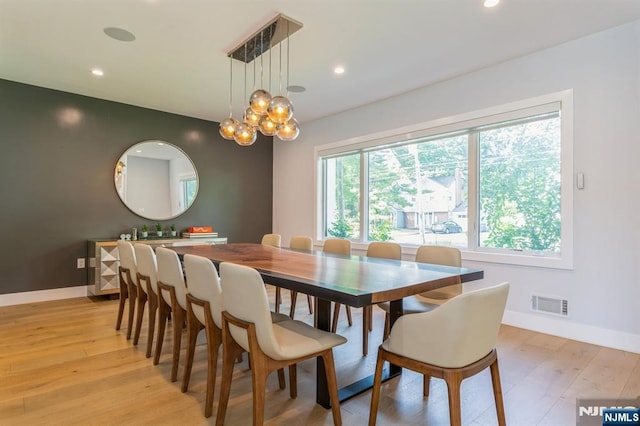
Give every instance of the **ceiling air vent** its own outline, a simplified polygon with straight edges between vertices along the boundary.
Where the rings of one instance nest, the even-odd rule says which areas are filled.
[[[568,317],[568,300],[564,299],[553,298],[536,295],[532,295],[531,300],[531,308],[533,311],[566,317]]]

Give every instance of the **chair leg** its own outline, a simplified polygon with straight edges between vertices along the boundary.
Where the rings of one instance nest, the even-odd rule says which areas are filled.
[[[429,374],[424,374],[423,377],[423,395],[424,397],[428,397],[429,396],[430,382],[431,376],[427,375]]]
[[[369,316],[371,313],[371,311],[365,307],[363,309],[363,319],[362,323],[363,333],[363,347],[362,351],[364,357],[368,354],[368,349],[369,321]]]
[[[149,302],[149,314],[148,333],[147,340],[146,357],[151,358],[155,327],[156,315],[157,311],[158,299],[157,295],[153,293],[153,290],[149,289],[150,293]]]
[[[265,398],[267,374],[265,360],[254,359],[252,371],[253,399],[253,425],[256,426],[263,425],[264,421]]]
[[[137,288],[132,285],[129,289],[129,313],[127,327],[127,333],[126,337],[129,341],[131,338],[134,322],[135,305],[137,301]]]
[[[277,374],[280,390],[285,389],[286,385],[284,370],[283,368],[277,370]],[[251,358],[249,356],[249,362]]]
[[[134,346],[138,344],[141,330],[144,312],[145,307],[148,297],[144,291],[140,291],[137,298],[138,304],[137,314],[136,321],[136,328],[133,342]]]
[[[221,343],[221,332],[213,324],[209,327],[206,327],[207,341],[207,386],[205,404],[205,417],[209,418],[212,414],[217,367],[218,354]]]
[[[390,315],[387,311],[385,314],[385,319],[383,335],[383,341],[387,339],[389,337],[390,329]]]
[[[121,285],[119,299],[119,303],[117,317],[116,325],[115,329],[120,331],[124,311],[126,302],[129,297],[128,294],[128,287],[124,283],[120,283]]]
[[[338,395],[337,381],[333,353],[332,349],[330,349],[321,354],[326,374],[326,378],[329,394],[332,412],[334,421],[334,425],[342,425],[339,396]]]
[[[174,312],[173,331],[173,348],[172,361],[171,382],[176,382],[178,373],[180,353],[182,336],[182,331],[185,319],[185,311],[179,306],[177,306],[171,311]]]
[[[369,422],[369,426],[373,426],[376,424],[379,401],[381,389],[381,383],[384,361],[382,353],[379,349],[378,351],[376,366],[372,392],[370,412]]]
[[[496,409],[498,420],[498,424],[501,426],[505,426],[506,423],[503,400],[501,387],[499,371],[498,362],[497,358],[490,366],[491,375],[493,387]]]
[[[280,287],[276,287],[275,292],[275,309],[274,309],[276,313],[279,313],[280,309],[280,305],[282,301],[281,293],[281,289]]]
[[[462,379],[462,376],[458,373],[445,373],[444,378],[447,385],[448,391],[450,418],[450,426],[461,426],[460,388]]]
[[[220,396],[217,411],[216,422],[216,426],[223,426],[229,399],[231,382],[232,378],[235,358],[242,352],[239,346],[232,341],[230,336],[226,339],[223,335],[223,362],[221,378]]]
[[[158,311],[158,329],[156,341],[156,347],[153,361],[153,365],[158,365],[161,351],[162,349],[166,327],[170,310],[169,306],[163,298],[161,298],[159,303],[160,305]]]
[[[330,329],[332,333],[335,333],[337,329],[337,323],[338,323],[340,307],[342,306],[341,304],[336,302],[334,306],[333,316],[332,321],[331,329]]]
[[[195,348],[197,341],[197,337],[199,333],[204,327],[193,313],[194,312],[188,312],[187,329],[187,347],[185,365],[181,390],[184,393],[188,391],[194,356]]]
[[[294,317],[297,301],[297,296],[298,292],[296,291],[291,290],[290,293],[290,300],[291,298],[290,307],[290,311],[289,315],[292,320]]]
[[[313,314],[313,301],[311,296],[309,295],[307,295],[308,306],[309,310],[309,314]]]
[[[293,399],[297,398],[297,364],[293,364],[289,366],[289,371],[290,393],[290,397]]]

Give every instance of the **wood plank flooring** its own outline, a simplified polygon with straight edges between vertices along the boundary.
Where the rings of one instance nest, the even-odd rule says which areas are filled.
[[[121,331],[114,329],[118,301],[98,298],[80,298],[0,308],[0,425],[191,425],[214,424],[219,386],[217,381],[213,416],[207,420],[203,415],[206,378],[206,354],[203,339],[197,347],[190,388],[187,394],[180,393],[182,363],[176,384],[169,381],[171,362],[171,325],[167,330],[160,364],[156,367],[144,355],[146,344],[146,324],[137,347],[126,339],[126,311]],[[503,325],[499,336],[498,349],[507,420],[509,425],[575,425],[576,397],[636,398],[640,393],[640,355],[587,344]],[[433,379],[429,399],[422,398],[420,375],[406,370],[402,377],[383,384],[378,425],[448,425],[448,407],[444,382]],[[289,399],[287,390],[279,391],[275,375],[269,378],[265,413],[266,425],[333,425],[331,412],[315,404],[315,361],[307,361],[298,367],[298,399]],[[383,312],[375,308],[374,329],[370,337],[370,356],[361,357],[361,309],[354,309],[354,326],[348,328],[343,310],[338,329],[350,342],[334,350],[339,384],[344,385],[373,372],[377,346],[382,339]],[[464,381],[462,387],[462,417],[464,425],[496,425],[489,372],[485,371]],[[250,374],[246,360],[236,366],[226,421],[228,425],[250,424],[252,407]],[[366,425],[368,418],[371,391],[341,404],[344,425]],[[301,298],[295,318],[311,323],[312,318]],[[282,312],[288,312],[288,292],[283,292]]]

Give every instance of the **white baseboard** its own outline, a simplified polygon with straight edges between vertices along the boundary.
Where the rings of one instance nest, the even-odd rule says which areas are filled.
[[[7,306],[39,302],[80,297],[85,297],[88,295],[87,286],[78,286],[74,287],[68,287],[55,289],[45,290],[27,292],[4,294],[0,295],[0,307]]]
[[[558,318],[548,318],[539,314],[518,312],[514,311],[505,311],[502,323],[509,325],[543,333],[611,348],[636,353],[640,353],[640,335],[612,330],[594,326],[573,323],[566,319]]]

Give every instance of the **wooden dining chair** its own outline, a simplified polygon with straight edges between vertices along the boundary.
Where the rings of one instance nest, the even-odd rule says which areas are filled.
[[[290,397],[297,398],[297,363],[307,359],[321,357],[324,364],[329,391],[334,424],[341,425],[341,416],[333,354],[333,348],[346,342],[345,338],[336,334],[320,330],[300,321],[288,320],[273,324],[269,317],[269,305],[263,281],[260,275],[255,269],[240,265],[224,262],[220,267],[225,310],[222,315],[223,327],[223,365],[221,389],[216,422],[219,426],[223,425],[229,399],[234,360],[242,351],[248,351],[251,365],[253,396],[253,425],[261,425],[264,421],[265,388],[268,375],[275,370],[289,367]]]
[[[289,249],[295,249],[293,250],[311,251],[313,246],[312,238],[305,236],[295,236],[290,239]],[[290,313],[290,318],[294,319],[296,305],[298,292],[293,290],[291,290],[290,296],[291,300]],[[307,299],[309,311],[310,314],[313,314],[313,300],[311,296],[307,294]]]
[[[120,297],[116,325],[116,330],[120,330],[126,301],[129,300],[127,324],[127,330],[126,337],[128,341],[131,338],[134,321],[135,306],[138,292],[137,287],[137,273],[135,256],[133,246],[130,242],[123,240],[118,240],[117,245],[120,261],[118,269],[120,288]]]
[[[447,385],[451,426],[461,425],[460,391],[462,381],[490,367],[497,416],[499,425],[506,425],[499,373],[497,351],[495,346],[508,295],[509,283],[503,283],[492,287],[464,293],[451,299],[437,309],[423,313],[403,315],[393,325],[388,339],[379,347],[374,380],[369,421],[370,426],[375,426],[381,389],[382,370],[385,361],[398,366],[416,371],[424,375],[423,384],[423,395],[428,396],[431,377],[444,379]]]
[[[323,252],[337,254],[347,256],[351,255],[351,240],[336,238],[331,238],[324,241],[323,246]],[[337,329],[337,324],[338,324],[340,308],[342,304],[336,302],[334,306],[331,328],[331,331],[335,333]],[[348,325],[352,327],[352,315],[350,306],[344,304],[347,317]]]
[[[186,297],[187,291],[181,262],[176,252],[159,246],[156,250],[157,264],[157,285],[159,293],[158,320],[158,330],[153,364],[158,365],[162,348],[167,321],[172,315],[173,331],[172,366],[170,380],[174,383],[177,379],[183,326],[186,320]]]
[[[134,245],[137,267],[137,276],[139,288],[143,290],[138,296],[138,311],[136,319],[136,333],[134,339],[134,344],[138,343],[144,310],[147,300],[149,305],[148,320],[148,330],[146,354],[147,359],[151,357],[155,329],[155,325],[158,302],[157,273],[157,263],[155,254],[152,248],[146,244],[138,243]]]
[[[187,346],[185,364],[181,389],[183,393],[188,391],[198,334],[201,330],[205,330],[207,346],[207,382],[205,404],[205,417],[210,417],[212,413],[219,347],[222,343],[222,334],[221,330],[222,324],[223,296],[218,273],[212,261],[204,257],[194,255],[184,254],[184,266],[189,292],[186,296],[187,306]],[[287,316],[271,312],[271,322],[278,322],[288,320]],[[284,389],[284,374],[281,373],[280,386]]]
[[[425,292],[415,296],[405,297],[403,300],[403,310],[404,314],[425,312],[434,309],[451,298],[461,294],[462,290],[462,285],[458,278],[458,283],[453,285]],[[459,249],[453,247],[430,245],[423,245],[418,248],[415,258],[415,262],[426,263],[446,266],[461,267],[462,262],[461,253]],[[390,302],[384,302],[377,305],[385,311],[385,320],[383,340],[388,337],[390,320]]]

